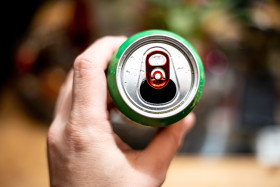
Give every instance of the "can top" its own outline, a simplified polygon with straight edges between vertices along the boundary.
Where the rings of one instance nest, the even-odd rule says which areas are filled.
[[[193,48],[182,38],[177,35],[170,32],[150,32],[144,33],[136,38],[131,38],[120,47],[122,52],[117,64],[116,77],[117,88],[123,100],[132,110],[141,115],[150,118],[165,118],[176,115],[184,110],[191,105],[192,109],[197,102],[198,102],[204,82],[203,68],[200,59]],[[143,92],[147,76],[151,76],[155,81],[166,80],[165,84],[160,91],[151,91],[147,90]],[[158,53],[154,53],[150,56],[148,55],[155,51],[161,51]],[[153,100],[149,100],[149,98],[156,98]],[[195,98],[197,100],[194,105]],[[147,62],[147,57],[150,60]]]

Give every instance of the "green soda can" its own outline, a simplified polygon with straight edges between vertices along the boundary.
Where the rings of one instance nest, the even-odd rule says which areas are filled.
[[[204,71],[202,62],[199,56],[193,47],[182,37],[172,32],[161,30],[148,30],[136,34],[127,39],[119,48],[115,53],[110,63],[108,71],[108,86],[110,94],[116,106],[126,117],[139,124],[155,127],[164,127],[179,121],[192,111],[199,101],[202,93],[204,82]]]

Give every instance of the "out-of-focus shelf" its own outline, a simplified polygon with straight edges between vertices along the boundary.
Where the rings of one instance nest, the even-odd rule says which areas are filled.
[[[39,187],[49,186],[46,153],[46,144],[47,124],[43,124],[27,116],[23,108],[19,103],[12,91],[6,91],[0,99],[0,186],[9,187]],[[207,158],[195,156],[188,156],[180,155],[173,160],[163,187],[183,187],[187,186],[198,187],[225,187],[247,186],[262,187],[276,187],[280,186],[280,168],[265,168],[258,163],[253,156],[237,156],[217,158]]]

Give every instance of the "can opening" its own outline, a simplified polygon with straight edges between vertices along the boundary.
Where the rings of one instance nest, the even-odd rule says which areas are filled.
[[[148,102],[151,103],[159,104],[168,102],[170,101],[175,97],[176,93],[176,86],[174,82],[170,79],[167,85],[161,89],[155,89],[150,86],[146,80],[142,82],[142,83],[140,87],[140,94],[143,99]]]

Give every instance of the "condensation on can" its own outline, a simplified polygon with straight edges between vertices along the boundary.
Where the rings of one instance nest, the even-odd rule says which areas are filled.
[[[125,41],[115,53],[110,63],[108,71],[108,86],[110,94],[117,108],[128,118],[140,124],[149,126],[160,127],[167,126],[176,122],[185,117],[197,104],[201,96],[204,83],[204,72],[202,63],[194,48],[183,38],[178,35],[168,31],[158,30],[148,30],[132,36]]]

